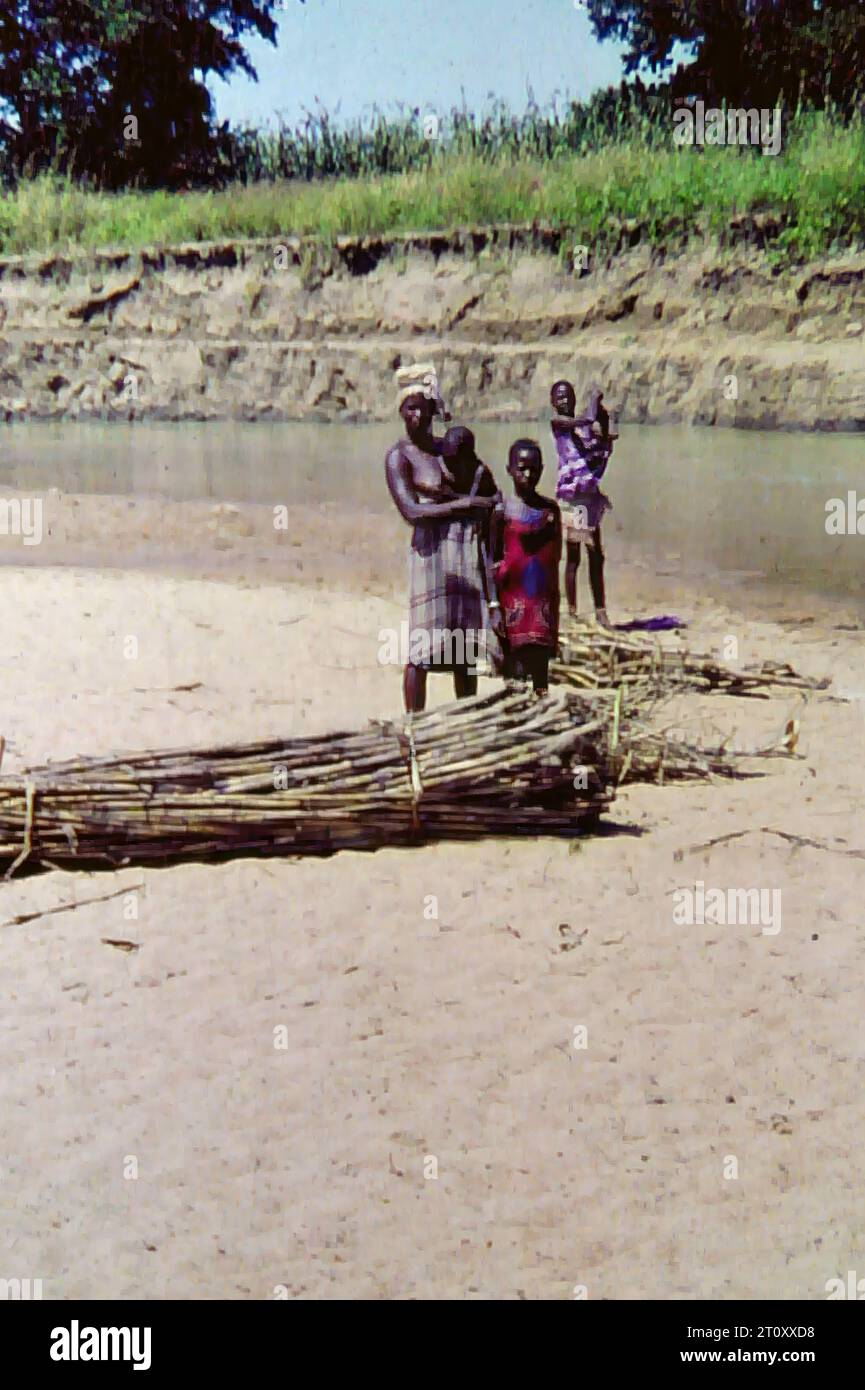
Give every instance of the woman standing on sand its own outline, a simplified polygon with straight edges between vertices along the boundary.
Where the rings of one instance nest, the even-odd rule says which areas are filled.
[[[427,671],[431,669],[453,671],[456,698],[475,694],[477,686],[476,664],[479,648],[486,645],[489,631],[501,632],[501,619],[497,601],[488,601],[487,578],[483,571],[480,530],[497,498],[475,494],[458,495],[442,457],[442,441],[432,434],[432,421],[437,411],[444,412],[433,368],[424,364],[398,371],[399,409],[407,434],[388,451],[385,463],[387,484],[401,517],[413,528],[409,557],[410,615],[410,643],[403,684],[405,709],[417,713],[425,708]]]

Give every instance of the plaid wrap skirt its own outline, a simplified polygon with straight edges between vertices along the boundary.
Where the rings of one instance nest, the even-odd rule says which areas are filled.
[[[409,554],[409,660],[421,668],[447,671],[462,666],[494,666],[499,652],[498,642],[490,628],[479,524],[473,519],[422,522],[414,527]]]

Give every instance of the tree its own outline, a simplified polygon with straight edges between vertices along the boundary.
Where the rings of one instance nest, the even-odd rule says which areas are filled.
[[[588,13],[598,39],[615,38],[626,44],[625,67],[629,74],[646,65],[656,73],[668,73],[675,60],[676,45],[685,45],[692,55],[678,65],[670,80],[674,94],[699,95],[715,104],[773,106],[779,99],[794,104],[801,100],[818,106],[833,101],[843,108],[852,105],[865,86],[865,6],[848,0],[623,0],[588,0]]]
[[[212,72],[224,78],[238,71],[257,77],[242,42],[254,32],[274,44],[276,0],[62,0],[0,0],[0,104],[4,115],[0,135],[10,166],[19,171],[57,167],[113,185],[135,180],[147,184],[174,183],[212,176],[220,139],[205,78]]]

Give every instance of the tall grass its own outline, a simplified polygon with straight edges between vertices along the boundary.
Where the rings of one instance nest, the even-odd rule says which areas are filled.
[[[238,129],[225,135],[217,164],[222,176],[245,183],[288,179],[349,178],[418,171],[433,167],[444,153],[448,158],[545,160],[585,153],[602,145],[636,137],[645,143],[664,140],[670,117],[670,95],[635,83],[595,93],[588,102],[569,102],[560,108],[556,100],[545,110],[531,100],[524,114],[515,114],[501,101],[493,101],[485,112],[476,114],[459,107],[441,115],[416,109],[404,111],[394,119],[375,109],[366,118],[338,125],[321,106],[294,127],[281,121],[275,130]],[[427,119],[433,117],[438,129],[428,134]]]
[[[787,125],[782,152],[776,158],[730,147],[675,148],[671,129],[650,123],[611,133],[576,153],[563,146],[544,153],[518,144],[513,151],[443,145],[419,168],[399,173],[242,181],[219,190],[99,193],[50,176],[22,182],[0,201],[0,249],[7,253],[113,245],[131,247],[228,238],[386,234],[501,223],[548,224],[595,248],[617,245],[624,224],[635,224],[649,241],[657,243],[673,235],[709,233],[723,237],[733,217],[768,213],[778,254],[806,258],[842,247],[865,244],[865,122],[860,115],[845,123],[826,113],[801,114]]]

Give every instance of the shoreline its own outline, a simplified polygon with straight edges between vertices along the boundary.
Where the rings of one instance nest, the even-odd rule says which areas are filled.
[[[285,526],[275,530],[271,503],[199,498],[176,500],[163,495],[61,492],[57,489],[4,489],[3,497],[43,500],[43,538],[37,546],[21,536],[0,534],[0,573],[7,569],[124,572],[231,584],[251,582],[266,588],[298,584],[301,588],[358,591],[404,606],[409,530],[392,509],[379,511],[326,503],[312,505],[278,503],[285,512]],[[691,597],[739,613],[742,623],[763,621],[769,612],[784,621],[831,626],[835,621],[858,629],[865,623],[865,598],[846,589],[809,588],[807,580],[773,579],[763,573],[682,566],[665,545],[632,540],[616,530],[605,538],[610,609],[615,621],[619,608],[635,609],[640,591],[651,597],[650,606],[675,614]],[[581,566],[580,611],[590,612],[586,565]],[[626,581],[617,593],[620,573]]]

